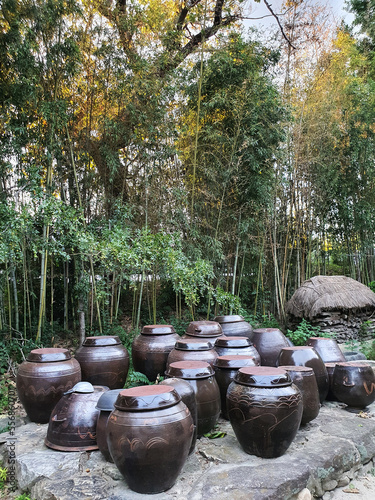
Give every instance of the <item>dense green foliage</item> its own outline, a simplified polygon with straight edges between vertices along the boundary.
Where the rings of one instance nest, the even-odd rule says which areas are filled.
[[[244,36],[239,23],[247,3],[234,0],[185,3],[172,1],[92,2],[69,0],[3,0],[0,15],[0,182],[0,350],[15,359],[34,342],[51,345],[69,335],[74,347],[85,334],[119,332],[126,346],[143,323],[172,322],[181,334],[191,318],[213,318],[216,314],[241,312],[253,322],[285,323],[285,303],[303,280],[317,274],[345,274],[370,285],[375,281],[374,218],[375,115],[374,40],[373,1],[350,2],[363,36],[357,41],[346,27],[330,31],[331,40],[321,29],[320,7],[292,1],[285,10],[285,34],[297,48],[274,39],[266,43],[256,31]],[[304,49],[307,41],[319,42],[314,53]],[[10,367],[6,356],[0,368],[3,372]]]

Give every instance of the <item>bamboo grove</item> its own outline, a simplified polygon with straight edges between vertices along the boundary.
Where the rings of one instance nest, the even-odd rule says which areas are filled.
[[[142,323],[214,317],[218,313],[246,312],[254,317],[272,315],[283,325],[285,302],[304,280],[317,274],[345,274],[368,285],[375,280],[374,230],[375,226],[374,168],[375,98],[374,42],[375,31],[374,0],[350,1],[355,27],[334,23],[327,9],[313,0],[289,0],[282,4],[278,30],[266,33],[258,21],[243,26],[256,3],[237,0],[90,1],[82,0],[2,0],[0,15],[0,327],[4,339],[17,337],[39,342],[45,333],[70,332],[79,340],[89,333],[105,333],[125,322],[137,331]]]

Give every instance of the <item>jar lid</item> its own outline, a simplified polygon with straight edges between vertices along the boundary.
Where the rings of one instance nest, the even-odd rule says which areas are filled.
[[[280,329],[278,328],[258,328],[253,330],[253,333],[266,333],[275,332],[282,333]]]
[[[170,364],[165,373],[169,377],[174,377],[186,379],[194,379],[207,378],[214,375],[214,371],[211,365],[203,361],[177,361]]]
[[[226,315],[222,316],[219,316],[215,317],[215,321],[219,322],[221,325],[221,323],[225,323],[244,322],[245,321],[243,316],[239,315]]]
[[[202,337],[217,337],[223,335],[222,329],[219,323],[215,321],[192,321],[188,326],[186,330],[186,334],[191,336]]]
[[[214,367],[224,369],[238,369],[247,366],[257,366],[257,362],[253,356],[239,355],[224,355],[218,357],[215,361],[213,365]]]
[[[309,372],[314,373],[313,368],[305,366],[286,365],[279,365],[279,368],[281,368],[287,371],[302,372]]]
[[[85,381],[81,381],[76,384],[69,390],[63,393],[64,395],[72,393],[93,393],[94,391],[94,386],[89,382]]]
[[[248,347],[253,346],[253,344],[248,337],[243,337],[237,336],[229,337],[223,336],[218,338],[217,338],[215,342],[215,347],[222,347],[235,348]]]
[[[146,335],[161,335],[174,334],[176,333],[174,327],[171,325],[147,325],[142,328],[141,334]]]
[[[117,409],[125,411],[147,411],[165,408],[175,405],[181,401],[181,399],[174,387],[157,384],[159,385],[154,385],[140,386],[121,390],[117,397],[114,405]]]
[[[71,355],[68,349],[60,348],[41,348],[37,349],[31,350],[26,359],[27,361],[44,363],[42,362],[58,362],[65,361],[71,359]]]
[[[181,339],[176,342],[174,348],[178,350],[189,351],[203,351],[213,349],[213,345],[210,341],[203,338],[201,339],[194,338],[190,339]]]
[[[256,366],[254,367],[245,367],[239,369],[234,379],[238,384],[255,387],[264,387],[271,388],[288,386],[292,384],[291,378],[287,371],[281,368],[277,368],[265,366]]]
[[[96,405],[96,408],[103,411],[110,411],[114,410],[114,406],[119,393],[125,389],[122,388],[118,389],[110,390],[102,394],[102,395],[99,399]]]
[[[94,347],[111,346],[121,344],[121,339],[117,336],[89,336],[91,337],[86,337],[82,345],[85,346]]]

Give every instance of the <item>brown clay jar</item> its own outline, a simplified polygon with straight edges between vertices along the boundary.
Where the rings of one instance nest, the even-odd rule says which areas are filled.
[[[182,402],[186,405],[189,410],[193,420],[194,428],[192,441],[191,446],[189,451],[189,455],[194,451],[196,443],[197,435],[197,405],[195,393],[191,385],[186,380],[175,378],[168,378],[159,383],[162,385],[172,386],[176,391],[181,398]]]
[[[173,325],[148,325],[143,327],[141,334],[136,337],[132,344],[132,358],[134,370],[145,374],[150,381],[155,381],[159,375],[162,376],[165,372],[168,356],[171,351],[180,337],[175,331]]]
[[[246,453],[264,458],[275,458],[284,454],[292,442],[299,428],[303,411],[302,396],[298,388],[293,384],[287,372],[281,368],[261,366],[239,368],[234,380],[227,389],[227,410],[230,421],[239,442]]]
[[[98,447],[101,452],[106,460],[113,463],[113,460],[109,452],[107,441],[107,433],[106,428],[108,419],[111,413],[115,409],[114,405],[118,395],[123,389],[115,389],[104,392],[99,399],[97,403],[96,408],[99,412],[97,421],[96,432],[96,439]]]
[[[199,438],[206,433],[210,432],[214,427],[219,419],[221,407],[220,390],[215,378],[214,371],[211,365],[202,361],[181,361],[170,364],[165,374],[167,378],[172,377],[181,378],[190,383],[195,393],[197,405],[197,433]]]
[[[328,378],[329,384],[328,382],[329,387],[328,392],[326,398],[327,401],[338,401],[336,396],[333,393],[332,387],[333,381],[333,375],[336,364],[337,363],[333,362],[331,363],[325,363],[326,371],[327,369]]]
[[[346,361],[345,357],[340,348],[338,344],[335,340],[331,338],[317,337],[310,337],[307,342],[307,345],[313,347],[320,356],[324,363],[339,362],[344,362]]]
[[[167,369],[169,364],[178,361],[204,361],[212,365],[218,356],[213,344],[209,339],[186,338],[184,339],[180,339],[176,342],[175,346],[169,354],[167,361]]]
[[[59,451],[90,451],[97,450],[98,446],[96,440],[96,428],[99,411],[96,407],[97,401],[108,388],[103,386],[93,386],[88,382],[80,382],[63,396],[52,411],[45,440],[46,446]]]
[[[365,408],[375,401],[375,376],[372,368],[366,361],[362,362],[349,362],[337,363],[334,369],[332,385],[332,390],[337,399],[352,408],[361,409]]]
[[[68,391],[77,383],[81,380],[81,368],[77,360],[72,358],[68,349],[56,348],[33,349],[28,355],[25,361],[21,363],[17,372],[16,385],[19,398],[30,420],[37,423],[48,423],[51,412],[62,396],[64,392]]]
[[[309,346],[296,346],[292,347],[286,347],[281,350],[278,361],[279,366],[285,365],[304,366],[313,368],[317,383],[319,392],[319,398],[321,403],[324,401],[327,395],[329,387],[329,381],[326,368],[321,358],[314,348]]]
[[[229,420],[226,408],[226,402],[227,390],[230,384],[233,380],[239,369],[248,366],[257,366],[257,363],[254,357],[243,355],[224,355],[217,358],[214,364],[215,376],[217,382],[219,386],[221,399],[221,414],[224,419]]]
[[[182,338],[205,338],[214,340],[219,337],[223,335],[222,329],[219,323],[215,321],[209,321],[204,320],[200,321],[194,321],[189,324],[187,328],[185,333]]]
[[[153,494],[165,491],[173,486],[187,458],[191,444],[193,433],[193,422],[190,412],[172,386],[159,385],[141,386],[121,391],[115,403],[115,409],[111,414],[107,423],[107,438],[109,450],[115,464],[125,479],[130,489],[143,494]]]
[[[261,364],[260,356],[258,352],[255,348],[253,344],[248,337],[233,336],[229,337],[223,336],[216,339],[214,347],[217,352],[219,356],[232,355],[252,356],[255,360],[257,365]]]
[[[217,321],[221,326],[224,336],[245,336],[252,340],[252,335],[253,329],[251,325],[244,320],[243,316],[237,315],[225,315],[215,317],[215,321]]]
[[[86,337],[82,345],[76,350],[75,357],[81,366],[82,372],[82,379],[96,385],[103,385],[111,389],[123,388],[128,373],[129,365],[129,355],[127,350],[122,344],[119,336],[94,336],[90,337]]]
[[[303,410],[301,422],[301,425],[304,425],[316,418],[318,416],[320,409],[319,393],[315,375],[312,368],[303,366],[290,366],[281,366],[279,367],[287,371],[290,376],[292,381],[298,388],[301,391],[303,404]]]
[[[284,347],[288,347],[290,345],[284,334],[278,328],[261,328],[253,330],[252,342],[259,354],[261,359],[261,366],[271,366],[276,367],[279,354]]]

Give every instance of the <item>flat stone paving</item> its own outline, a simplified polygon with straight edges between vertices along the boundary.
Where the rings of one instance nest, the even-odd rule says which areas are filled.
[[[207,499],[224,500],[308,500],[312,498],[325,498],[338,487],[349,485],[363,465],[373,466],[372,460],[375,455],[375,403],[359,414],[348,412],[343,404],[325,402],[317,418],[299,430],[293,443],[284,455],[275,459],[263,459],[244,453],[236,439],[229,422],[219,419],[219,430],[226,432],[225,437],[214,439],[201,438],[197,442],[196,450],[188,459],[175,485],[166,492],[149,496],[156,500],[203,500]],[[147,497],[129,490],[121,475],[113,464],[105,462],[100,452],[60,452],[49,449],[44,444],[48,424],[27,423],[27,418],[16,430],[16,470],[19,491],[6,497],[12,499],[27,490],[33,500],[139,500]],[[7,464],[7,445],[9,436],[3,432],[0,436],[0,460]]]

